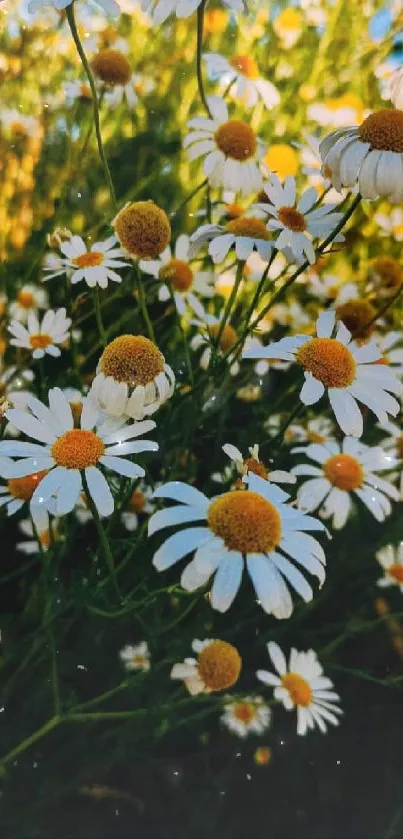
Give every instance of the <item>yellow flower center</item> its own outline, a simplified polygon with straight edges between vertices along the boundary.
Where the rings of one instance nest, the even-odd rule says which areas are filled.
[[[218,147],[226,156],[239,161],[244,161],[250,158],[255,154],[257,146],[256,138],[253,131],[247,123],[239,120],[230,120],[219,126],[215,133],[215,141]]]
[[[128,505],[130,511],[135,513],[139,513],[143,511],[146,503],[146,499],[143,493],[139,490],[134,490],[129,500]]]
[[[249,237],[255,239],[270,240],[270,235],[264,223],[261,219],[254,217],[249,217],[243,216],[229,221],[226,226],[227,230],[237,236]]]
[[[219,691],[227,689],[233,686],[237,681],[239,677],[242,665],[242,661],[237,649],[231,644],[225,641],[217,640],[205,647],[198,655],[198,669],[200,677],[206,686],[212,691]]]
[[[237,334],[232,325],[226,324],[223,330],[221,335],[219,344],[220,348],[223,352],[227,352],[237,341]],[[211,336],[213,340],[217,337],[219,330],[219,325],[217,324],[209,327],[209,331]]]
[[[329,338],[313,338],[305,343],[297,352],[297,361],[303,368],[309,372],[326,387],[337,388],[345,388],[353,382],[356,370],[356,363],[352,354],[348,348],[338,340]]]
[[[267,479],[268,475],[268,471],[262,462],[254,458],[247,458],[244,462],[245,468],[246,466],[247,471],[252,472],[265,479]]]
[[[388,574],[394,578],[395,580],[401,584],[403,584],[403,565],[397,564],[393,564],[386,570],[388,570]]]
[[[158,257],[165,249],[170,241],[171,233],[170,224],[165,212],[152,201],[139,201],[128,205],[120,211],[113,222],[116,234],[121,244],[132,257],[141,259]]]
[[[403,224],[394,224],[396,225],[392,225],[392,232],[395,236],[399,236],[399,237],[403,236]]]
[[[247,724],[253,721],[256,716],[256,707],[251,703],[243,702],[239,702],[234,705],[233,710],[234,715],[237,720],[243,723]]]
[[[262,766],[266,765],[270,762],[272,754],[270,749],[267,747],[258,747],[254,754],[254,761],[258,766]]]
[[[100,437],[90,430],[74,429],[66,432],[58,438],[52,446],[51,453],[57,465],[65,467],[68,469],[77,469],[81,470],[96,464],[104,452],[104,444]]]
[[[115,339],[107,345],[100,359],[100,368],[105,376],[112,376],[115,381],[124,382],[130,387],[143,386],[153,381],[158,374],[164,370],[164,357],[154,343],[144,336],[124,335]]]
[[[278,175],[282,180],[289,176],[295,176],[298,171],[298,156],[294,149],[287,144],[279,143],[270,145],[268,150],[264,158],[264,161],[270,170]]]
[[[337,454],[329,458],[324,464],[323,469],[325,475],[332,484],[339,489],[346,491],[352,491],[357,489],[362,486],[364,478],[363,469],[361,465],[357,459],[350,454]]]
[[[52,339],[50,335],[45,333],[43,334],[34,334],[30,336],[30,344],[33,349],[44,349],[52,344]]]
[[[380,257],[372,261],[372,269],[375,273],[383,288],[393,290],[399,287],[403,281],[403,270],[397,261],[390,257]]]
[[[396,109],[380,109],[367,117],[361,125],[359,129],[359,137],[362,142],[368,142],[373,149],[393,151],[399,153],[403,153],[403,112]]]
[[[44,470],[30,475],[19,478],[13,478],[8,480],[7,485],[10,494],[15,498],[26,501],[29,501],[41,480],[45,477],[48,471]]]
[[[276,19],[275,24],[279,30],[290,31],[299,30],[301,27],[301,18],[299,12],[291,8],[287,8],[280,12],[280,13]]]
[[[312,700],[312,691],[310,686],[306,680],[301,676],[299,674],[290,672],[281,678],[283,687],[287,689],[295,705],[306,707],[310,705]]]
[[[376,314],[376,310],[372,304],[367,300],[358,298],[349,300],[345,303],[336,308],[336,312],[337,318],[342,321],[354,337],[357,332],[362,339],[370,337],[375,325],[370,323]]]
[[[218,34],[223,32],[227,26],[228,18],[228,12],[223,9],[215,8],[209,9],[207,8],[205,12],[204,21],[205,29],[206,33],[213,34]]]
[[[239,551],[244,554],[251,553],[270,553],[280,543],[282,533],[281,518],[275,506],[257,493],[249,490],[241,491],[232,491],[225,493],[211,502],[207,516],[208,525],[215,534],[223,539],[228,549]]]
[[[148,660],[145,655],[137,654],[132,657],[131,661],[131,665],[135,668],[144,668],[147,664],[148,666]]]
[[[24,308],[28,309],[32,307],[34,302],[34,297],[32,292],[27,290],[21,289],[17,296],[17,300],[20,306]]]
[[[80,86],[80,98],[87,101],[91,99],[92,97],[91,89],[89,85],[83,82]]]
[[[192,286],[193,280],[193,273],[189,265],[184,261],[179,259],[173,258],[166,264],[162,266],[159,272],[159,279],[163,282],[170,284],[176,291],[183,292],[187,291]]]
[[[258,67],[253,57],[245,55],[237,55],[232,58],[230,62],[231,65],[236,71],[250,79],[257,79],[259,76],[259,72]]]
[[[283,206],[278,209],[278,217],[280,222],[289,229],[294,232],[303,232],[306,228],[305,216],[297,210],[294,206]]]
[[[102,252],[90,251],[72,259],[72,263],[79,268],[96,267],[100,265],[104,262],[104,255]]]
[[[120,51],[112,49],[103,49],[94,58],[91,63],[92,69],[95,75],[105,83],[113,86],[120,85],[126,85],[130,80],[132,76],[132,70],[130,64],[124,55]]]

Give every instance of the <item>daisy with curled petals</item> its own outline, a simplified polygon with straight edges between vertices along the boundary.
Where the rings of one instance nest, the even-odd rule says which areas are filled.
[[[184,146],[188,151],[188,156],[191,161],[204,156],[204,172],[212,186],[248,195],[258,192],[261,187],[262,179],[258,164],[264,153],[264,144],[257,137],[248,123],[240,120],[229,119],[228,108],[222,98],[214,96],[206,98],[212,118],[197,117],[190,120],[188,124],[191,131],[184,139]]]
[[[180,316],[185,316],[188,304],[198,316],[203,316],[204,310],[198,296],[210,298],[214,295],[214,275],[212,271],[201,271],[195,272],[193,268],[189,263],[190,258],[189,251],[190,240],[186,234],[181,234],[176,241],[174,255],[169,245],[164,251],[158,260],[142,260],[139,264],[141,270],[155,277],[161,281],[158,293],[158,299],[162,302],[171,301],[171,293]]]
[[[117,239],[113,235],[103,242],[95,242],[88,251],[83,239],[75,234],[70,240],[61,242],[60,247],[63,257],[51,254],[45,262],[44,270],[49,272],[43,277],[45,281],[64,273],[69,277],[71,283],[75,284],[83,280],[91,288],[98,286],[103,289],[107,288],[109,280],[119,283],[123,280],[114,269],[128,267],[128,263],[120,259],[126,254],[122,248],[116,247]]]
[[[186,18],[193,14],[200,5],[203,0],[141,0],[141,4],[142,10],[151,13],[153,22],[157,24],[163,23],[174,12],[177,18]],[[223,0],[224,4],[231,9],[235,11],[242,12],[246,7],[244,0]]]
[[[220,79],[225,89],[231,84],[231,95],[244,101],[247,106],[254,107],[261,97],[267,109],[272,109],[280,103],[280,96],[276,87],[269,81],[261,78],[258,67],[253,57],[248,55],[237,55],[229,60],[217,53],[205,53],[203,57],[206,63],[209,74]]]
[[[336,703],[340,701],[340,697],[333,689],[333,682],[323,675],[323,669],[318,660],[315,652],[311,649],[305,652],[291,649],[288,667],[284,654],[278,645],[270,641],[267,646],[270,658],[277,674],[264,670],[258,670],[256,675],[261,682],[274,688],[274,698],[283,704],[286,710],[297,709],[297,735],[303,735],[317,726],[323,734],[327,732],[326,722],[336,726],[340,723],[337,716],[343,713]]]
[[[244,459],[239,449],[232,444],[226,443],[221,447],[225,454],[234,462],[239,476],[244,477],[248,472],[252,472],[267,480],[277,483],[295,483],[296,479],[292,473],[281,470],[268,470],[265,465],[259,458],[259,445],[257,444],[248,448],[249,456]]]
[[[333,212],[335,204],[324,204],[315,208],[314,206],[318,200],[318,194],[315,188],[311,187],[304,192],[298,202],[296,202],[296,180],[292,177],[287,177],[283,185],[278,177],[273,174],[269,182],[264,185],[264,190],[269,199],[269,203],[260,203],[254,206],[262,215],[271,217],[267,226],[269,230],[280,231],[275,243],[277,249],[284,251],[285,248],[290,248],[296,259],[301,263],[304,259],[304,254],[312,265],[316,259],[315,250],[311,240],[327,236],[336,227],[342,217],[341,213]],[[341,241],[340,236],[336,236],[335,241]]]
[[[194,553],[193,558],[182,573],[181,584],[186,591],[194,591],[205,584],[214,575],[210,601],[212,608],[224,613],[231,606],[240,586],[245,564],[254,586],[257,598],[264,611],[280,619],[289,617],[294,609],[288,583],[307,602],[313,598],[313,590],[301,572],[287,557],[317,577],[322,585],[325,578],[325,556],[321,545],[304,531],[325,529],[322,523],[287,504],[289,495],[281,489],[255,474],[249,472],[246,477],[247,489],[228,491],[210,500],[194,487],[181,482],[168,482],[155,492],[154,497],[179,501],[179,505],[155,512],[149,522],[149,536],[164,528],[189,523],[193,524],[171,536],[160,546],[153,558],[153,565],[160,571],[166,570],[190,553]]]
[[[35,313],[31,311],[28,316],[27,327],[23,326],[19,321],[15,320],[10,323],[8,330],[14,337],[9,341],[11,345],[26,349],[32,352],[33,359],[42,359],[46,353],[53,357],[60,357],[61,351],[57,345],[65,343],[69,337],[69,328],[72,322],[70,318],[66,317],[66,308],[61,308],[55,311],[53,310],[48,310],[40,323]]]
[[[383,588],[395,585],[399,586],[401,592],[403,593],[403,541],[396,546],[390,544],[382,548],[376,552],[375,556],[384,571],[384,577],[378,580],[377,586]]]
[[[321,141],[320,150],[323,166],[329,174],[333,185],[339,192],[344,187],[352,187],[357,185],[362,197],[369,200],[383,197],[392,203],[400,203],[403,199],[403,111],[386,108],[375,111],[367,117],[360,126],[352,126],[335,130]]]
[[[135,439],[153,429],[156,424],[152,421],[128,424],[100,417],[97,408],[89,397],[84,399],[79,428],[74,428],[74,417],[68,401],[59,388],[49,390],[49,407],[31,395],[28,402],[29,413],[12,409],[7,412],[7,417],[17,429],[40,443],[5,441],[0,442],[0,454],[12,458],[17,457],[7,475],[13,478],[24,478],[38,472],[47,471],[32,495],[32,503],[47,506],[52,498],[52,508],[57,516],[71,512],[78,500],[85,480],[86,491],[91,497],[100,515],[107,516],[113,512],[114,500],[102,469],[106,469],[132,479],[144,476],[144,469],[123,456],[142,452],[158,450],[158,444],[152,441]]]
[[[278,358],[295,362],[301,366],[304,372],[305,382],[300,393],[300,398],[304,405],[313,405],[323,396],[326,390],[337,422],[346,435],[360,437],[363,432],[363,418],[356,399],[367,406],[377,417],[380,422],[386,422],[389,414],[396,416],[399,411],[399,402],[389,393],[401,393],[401,384],[391,369],[377,362],[382,356],[374,341],[359,347],[352,339],[351,334],[342,322],[338,322],[335,337],[332,336],[336,323],[335,312],[329,311],[320,313],[316,326],[317,336],[300,335],[287,337],[268,345],[262,350],[249,349],[244,352],[243,358]]]
[[[146,672],[150,670],[151,665],[150,658],[150,652],[146,641],[143,641],[136,645],[127,645],[120,650],[119,656],[124,665],[125,669],[129,671],[142,670]]]
[[[274,245],[272,238],[261,218],[250,215],[245,215],[238,218],[230,220],[226,225],[208,224],[202,226],[190,237],[190,251],[191,255],[195,254],[204,244],[209,243],[208,252],[215,264],[223,262],[229,251],[234,248],[237,258],[246,261],[255,250],[265,263],[269,261]]]
[[[397,462],[379,447],[369,447],[350,437],[345,437],[342,444],[335,443],[314,444],[293,449],[293,453],[303,454],[318,465],[300,464],[292,468],[292,473],[296,476],[309,476],[309,480],[305,481],[300,488],[297,495],[297,507],[311,513],[322,504],[321,516],[334,519],[332,523],[335,529],[340,529],[344,526],[351,511],[353,494],[357,496],[379,522],[383,522],[392,509],[389,498],[399,502],[399,492],[393,484],[379,477],[378,472],[393,469]]]
[[[193,695],[216,692],[228,689],[236,683],[241,672],[242,660],[236,647],[225,641],[214,639],[206,639],[202,641],[195,639],[192,643],[192,649],[197,654],[197,658],[193,657],[186,658],[184,662],[175,664],[171,671],[171,678],[183,680],[189,693]]]
[[[271,719],[271,711],[261,696],[247,696],[241,699],[235,700],[229,699],[224,706],[224,712],[221,718],[221,722],[233,733],[242,738],[246,737],[250,734],[262,734],[269,727]]]
[[[9,314],[10,318],[21,322],[26,323],[30,311],[37,312],[37,310],[47,308],[48,304],[48,298],[45,290],[32,284],[25,284],[17,293],[16,299],[9,304]]]

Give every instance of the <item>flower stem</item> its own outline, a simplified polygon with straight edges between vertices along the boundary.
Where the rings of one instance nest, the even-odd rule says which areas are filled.
[[[94,520],[98,536],[101,549],[110,574],[111,579],[120,600],[122,596],[117,581],[116,572],[112,552],[95,503],[89,491],[87,482],[85,477],[83,474],[83,482],[88,504]]]
[[[194,380],[191,359],[186,335],[182,325],[181,318],[176,306],[176,303],[174,293],[171,285],[168,281],[168,288],[171,298],[174,309],[175,317],[178,328],[181,333],[183,344],[186,362],[189,378],[190,383],[193,388]]]
[[[196,63],[196,67],[198,87],[200,98],[209,118],[212,119],[212,115],[205,95],[203,81],[201,62],[202,62],[203,33],[204,21],[204,13],[206,4],[206,0],[202,0],[197,10],[197,40]]]
[[[56,715],[50,719],[41,727],[32,734],[19,743],[19,745],[6,754],[0,761],[0,766],[3,766],[23,752],[57,726],[61,721],[61,717]]]
[[[74,3],[71,3],[66,9],[66,15],[75,45],[90,85],[92,96],[95,129],[99,154],[104,172],[105,178],[109,189],[111,201],[114,211],[117,212],[117,205],[113,182],[103,146],[100,124],[99,106],[96,87],[93,75],[79,36],[74,15]]]
[[[237,295],[239,287],[243,277],[243,271],[245,263],[243,260],[240,260],[237,266],[234,284],[224,310],[223,316],[220,322],[219,328],[215,342],[216,348],[220,346],[220,341]]]
[[[138,266],[135,266],[135,272],[136,282],[140,307],[145,324],[149,339],[155,343],[155,338],[154,331],[147,307],[145,294],[144,287]]]
[[[107,336],[103,322],[100,304],[99,294],[99,290],[97,286],[93,288],[93,295],[94,309],[98,330],[101,343],[105,347],[107,343]]]

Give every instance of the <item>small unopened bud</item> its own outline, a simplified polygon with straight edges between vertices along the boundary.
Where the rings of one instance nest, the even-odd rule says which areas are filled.
[[[54,248],[60,247],[63,242],[70,241],[72,237],[72,234],[70,230],[64,227],[57,227],[53,232],[47,235],[47,243],[49,247]]]

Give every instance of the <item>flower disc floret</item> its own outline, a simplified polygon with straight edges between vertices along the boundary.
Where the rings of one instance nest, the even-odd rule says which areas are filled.
[[[238,161],[244,161],[254,156],[256,152],[257,146],[256,136],[253,131],[247,123],[239,120],[230,120],[221,124],[215,132],[215,140],[218,147],[226,156]]]
[[[397,564],[392,564],[388,569],[388,574],[394,578],[398,583],[403,584],[403,565],[398,564],[396,563]]]
[[[348,348],[338,340],[330,338],[314,338],[300,346],[296,357],[301,366],[327,387],[334,388],[344,388],[350,386],[354,379],[356,370],[356,363],[352,354]]]
[[[359,137],[362,142],[367,142],[371,145],[372,149],[381,150],[385,150],[399,153],[403,153],[403,112],[399,110],[389,109],[380,109],[367,117],[361,125],[358,131]]]
[[[255,239],[270,240],[270,235],[263,221],[260,219],[253,217],[242,216],[242,217],[233,219],[226,224],[227,230],[236,236],[249,237]]]
[[[104,254],[100,252],[94,251],[90,251],[82,254],[72,259],[72,263],[79,268],[97,267],[104,262]]]
[[[146,499],[144,495],[141,491],[136,489],[132,493],[129,500],[128,504],[128,508],[129,508],[131,512],[139,513],[143,511],[146,503]]]
[[[278,218],[283,225],[292,231],[296,233],[304,232],[306,229],[306,223],[304,215],[292,206],[283,206],[278,209]]]
[[[256,706],[251,703],[245,702],[239,702],[234,705],[234,715],[237,720],[246,724],[251,722],[256,716]]]
[[[132,70],[129,61],[120,51],[112,49],[103,49],[94,58],[91,63],[92,69],[95,75],[101,80],[107,84],[114,86],[119,85],[123,86],[129,83],[132,76]]]
[[[247,472],[252,472],[257,475],[264,479],[268,479],[268,472],[264,464],[260,461],[255,458],[246,458],[244,461],[244,466]]]
[[[30,500],[40,481],[44,478],[48,471],[44,470],[36,473],[19,478],[12,478],[8,480],[7,485],[9,492],[14,498],[26,501]]]
[[[123,382],[132,388],[141,385],[145,386],[164,370],[164,358],[162,354],[153,342],[144,336],[124,335],[115,339],[107,345],[100,359],[99,366],[101,372],[106,376],[111,376],[116,382]]]
[[[208,511],[207,518],[209,526],[216,535],[222,538],[228,549],[238,551],[244,554],[253,553],[271,553],[281,540],[282,530],[280,515],[274,505],[257,493],[249,490],[241,491],[234,491],[225,493],[211,503]]]
[[[360,338],[368,338],[372,332],[374,327],[373,319],[376,315],[376,309],[368,300],[357,298],[348,301],[336,308],[336,312],[337,318],[343,322],[350,332],[354,335],[358,333]]]
[[[28,309],[32,307],[34,303],[34,297],[32,292],[28,290],[21,289],[17,296],[17,303],[24,308]]]
[[[51,449],[51,453],[58,466],[62,466],[68,469],[75,469],[82,470],[88,467],[95,465],[104,453],[104,444],[100,437],[92,431],[80,429],[74,429],[66,432],[57,439],[53,444]]]
[[[30,344],[33,349],[44,349],[52,344],[52,338],[50,335],[43,333],[36,334],[32,334],[29,338]]]
[[[113,225],[120,243],[132,257],[140,259],[152,259],[158,257],[165,249],[169,243],[171,235],[171,227],[165,212],[152,201],[140,201],[129,204],[120,211],[114,220]]]
[[[208,645],[199,653],[198,660],[198,668],[199,674],[206,687],[211,691],[219,691],[228,689],[236,683],[239,677],[242,665],[242,661],[237,649],[231,644],[225,641],[217,640]]]
[[[243,75],[249,79],[254,80],[259,78],[259,70],[255,60],[252,56],[244,55],[235,55],[230,61],[231,66],[238,72]]]
[[[158,276],[161,281],[170,284],[174,290],[181,292],[185,292],[192,286],[193,280],[193,273],[188,263],[180,259],[173,258],[160,268]]]
[[[295,705],[305,707],[309,706],[312,701],[312,691],[310,686],[306,680],[303,677],[296,673],[291,672],[284,675],[281,680],[283,686],[288,692]]]
[[[331,457],[325,462],[323,467],[325,475],[332,484],[340,490],[349,491],[354,491],[362,486],[364,479],[364,475],[362,466],[356,458],[349,454],[341,453]]]

